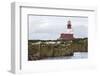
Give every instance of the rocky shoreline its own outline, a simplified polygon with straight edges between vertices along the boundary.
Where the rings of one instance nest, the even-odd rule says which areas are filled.
[[[76,52],[88,52],[87,48],[88,50],[88,39],[86,38],[81,39],[83,38],[79,39],[69,40],[68,41],[62,40],[29,40],[28,43],[28,60],[31,60],[29,61],[33,60],[37,60],[44,59],[48,57],[53,57],[68,56],[73,56],[73,53]]]

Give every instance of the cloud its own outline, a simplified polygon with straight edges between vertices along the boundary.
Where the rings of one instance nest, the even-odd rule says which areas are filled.
[[[84,26],[80,25],[82,26],[77,26],[73,28],[74,36],[77,38],[81,38],[88,37],[88,28],[85,26]]]
[[[87,37],[87,32],[88,34],[87,30],[88,24],[88,18],[74,17],[63,17],[49,16],[36,16],[32,15],[34,16],[29,16],[29,39],[55,39],[59,38],[60,34],[62,33],[66,33],[67,29],[66,26],[67,28],[67,21],[70,19],[72,23],[72,27],[75,34],[73,35],[76,37]]]

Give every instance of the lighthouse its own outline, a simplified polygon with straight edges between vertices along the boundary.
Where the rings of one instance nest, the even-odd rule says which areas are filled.
[[[74,39],[73,34],[72,25],[70,19],[67,23],[67,28],[65,33],[61,33],[60,36],[60,38],[58,39],[63,40],[70,40]]]
[[[67,32],[65,33],[72,34],[73,34],[71,22],[69,19],[67,26]]]

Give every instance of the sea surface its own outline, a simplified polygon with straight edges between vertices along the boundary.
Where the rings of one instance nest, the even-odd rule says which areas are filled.
[[[69,56],[59,57],[49,57],[45,59],[42,60],[45,60],[50,59],[50,60],[63,59],[84,59],[88,58],[88,52],[74,52],[74,55],[73,56]]]

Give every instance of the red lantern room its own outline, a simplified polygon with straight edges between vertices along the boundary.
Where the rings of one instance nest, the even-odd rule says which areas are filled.
[[[71,21],[69,20],[67,25],[67,29],[71,29]]]

